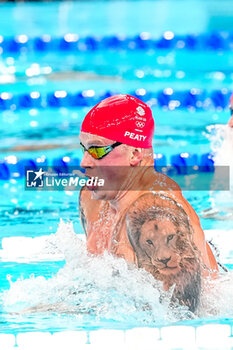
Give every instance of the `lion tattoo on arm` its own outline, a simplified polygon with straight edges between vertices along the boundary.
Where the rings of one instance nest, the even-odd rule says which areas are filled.
[[[154,194],[145,194],[132,204],[127,213],[126,220],[128,238],[136,254],[138,267],[143,268],[152,274],[154,278],[163,282],[164,289],[167,290],[174,286],[172,301],[178,300],[180,304],[188,306],[190,311],[194,312],[199,303],[201,288],[201,270],[200,265],[199,252],[193,241],[193,230],[191,226],[187,215],[180,205],[171,198]]]

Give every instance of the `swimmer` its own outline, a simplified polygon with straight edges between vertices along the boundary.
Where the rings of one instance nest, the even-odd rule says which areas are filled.
[[[93,177],[103,178],[105,182],[104,189],[93,186],[81,189],[79,201],[80,205],[80,219],[87,238],[87,248],[93,255],[101,255],[106,251],[148,270],[155,278],[163,281],[165,291],[174,284],[178,286],[175,292],[175,296],[193,311],[198,304],[200,291],[197,287],[193,297],[179,291],[190,289],[191,282],[187,285],[184,278],[185,272],[190,276],[189,268],[193,265],[193,272],[194,280],[201,284],[202,277],[216,274],[218,270],[217,263],[209,245],[206,241],[199,218],[194,210],[184,197],[178,185],[168,177],[155,171],[154,166],[152,143],[154,132],[154,120],[150,108],[137,98],[123,94],[110,97],[97,104],[86,116],[81,126],[80,143],[84,153],[81,166],[85,171],[87,177]],[[143,233],[143,237],[150,234],[154,237],[146,239],[154,244],[155,249],[150,242],[144,244],[151,244],[150,253],[145,251],[141,257],[138,251],[138,247],[134,242],[133,236],[137,221],[143,218],[143,222],[139,230]],[[168,240],[172,244],[178,244],[179,250],[174,252],[175,259],[172,255],[157,257],[162,261],[155,263],[156,252],[162,249],[162,244],[168,244]],[[178,219],[180,211],[183,215],[183,223],[174,224],[176,215]],[[186,260],[182,260],[182,254],[189,254]],[[179,230],[182,241],[176,236]],[[156,211],[159,207],[159,220]],[[156,226],[156,235],[152,229]],[[172,225],[168,220],[169,214]],[[177,229],[182,225],[182,230]]]
[[[230,98],[230,109],[231,117],[228,122],[228,126],[232,128],[233,128],[233,93]]]

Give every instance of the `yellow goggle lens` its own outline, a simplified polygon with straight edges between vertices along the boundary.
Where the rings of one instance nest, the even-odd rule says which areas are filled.
[[[90,148],[89,147],[88,152],[93,158],[98,159],[99,159],[106,155],[111,149],[111,147],[104,147],[96,148],[92,147],[94,148]]]

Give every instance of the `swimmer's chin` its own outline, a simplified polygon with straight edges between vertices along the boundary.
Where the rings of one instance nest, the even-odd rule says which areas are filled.
[[[105,200],[109,199],[107,197],[107,192],[105,191],[101,191],[97,188],[91,188],[93,189],[88,189],[91,193],[91,197],[92,199],[101,200]]]
[[[115,200],[117,193],[116,191],[104,190],[98,189],[100,188],[96,188],[91,190],[90,189],[91,194],[91,198],[97,200],[109,200],[107,201]]]
[[[101,199],[102,199],[97,192],[98,191],[92,190],[90,190],[91,194],[91,198],[94,199],[98,200]]]
[[[101,198],[103,194],[100,193],[104,191],[100,191],[98,187],[99,186],[90,186],[86,185],[87,190],[90,192],[91,192],[92,199],[103,199]]]

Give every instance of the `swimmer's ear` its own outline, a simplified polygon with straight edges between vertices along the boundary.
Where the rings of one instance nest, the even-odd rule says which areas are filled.
[[[143,153],[141,148],[132,148],[130,158],[130,165],[132,166],[136,166],[140,163],[143,158]]]

